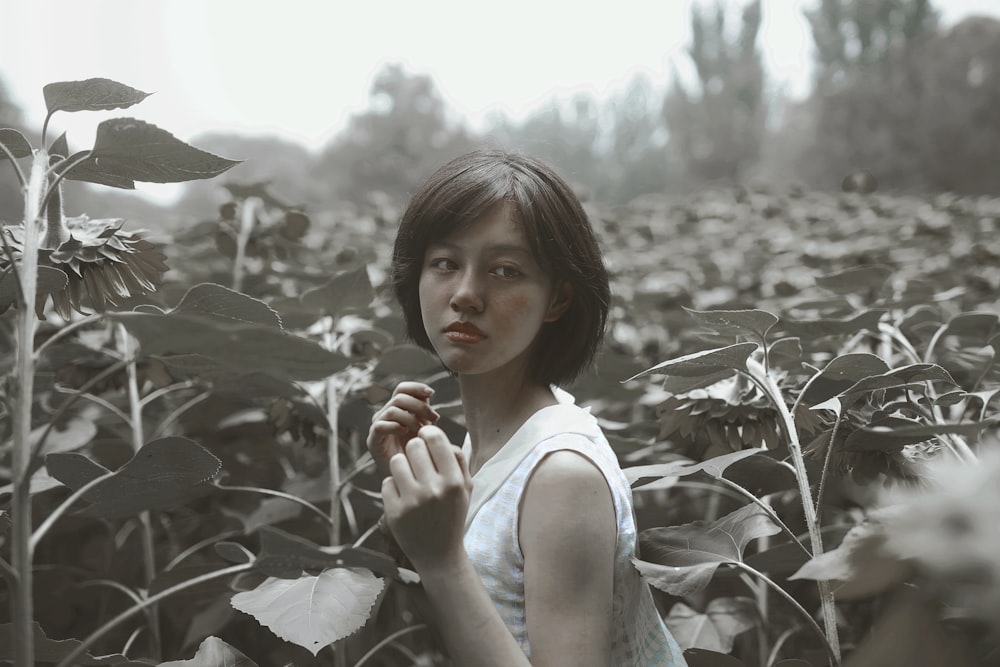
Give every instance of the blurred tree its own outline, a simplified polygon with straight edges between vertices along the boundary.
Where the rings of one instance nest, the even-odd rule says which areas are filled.
[[[609,101],[610,137],[603,178],[606,188],[595,188],[600,198],[616,203],[629,201],[642,194],[662,193],[672,185],[667,148],[667,128],[662,114],[663,94],[655,88],[647,75],[637,74],[631,80],[623,92]]]
[[[675,68],[672,86],[663,104],[663,112],[669,131],[670,151],[677,159],[689,185],[719,180],[737,181],[758,159],[767,116],[764,69],[757,39],[762,17],[760,0],[754,0],[743,7],[741,28],[735,36],[727,34],[726,9],[720,1],[711,12],[697,5],[693,6],[691,15],[692,39],[688,52],[698,77],[697,88],[690,90],[682,83]]]
[[[582,195],[592,194],[598,183],[604,178],[601,162],[602,158],[599,145],[602,133],[601,109],[592,95],[581,93],[576,95],[567,103],[552,99],[520,123],[516,123],[503,116],[494,117],[487,133],[487,141],[499,145],[504,149],[520,151],[539,158],[553,165],[571,184]]]
[[[370,93],[370,106],[366,111],[351,118],[347,126],[322,152],[318,160],[316,173],[327,185],[327,192],[332,198],[365,204],[380,190],[399,202],[405,199],[436,168],[451,158],[468,150],[474,145],[474,140],[462,124],[451,117],[430,75],[410,74],[399,64],[389,64],[376,75]]]
[[[834,86],[845,83],[850,76],[878,65],[886,65],[893,48],[933,32],[938,24],[939,17],[928,0],[820,0],[818,6],[803,11],[810,25],[815,45],[814,81],[816,89],[826,93]]]
[[[896,37],[870,41],[889,42],[885,51],[871,51],[870,55],[835,68],[817,79],[815,92],[805,107],[814,113],[813,132],[798,161],[798,171],[810,185],[829,189],[838,188],[845,176],[859,169],[869,170],[878,180],[880,189],[948,191],[964,194],[1000,194],[1000,165],[995,157],[1000,151],[1000,118],[995,111],[1000,103],[1000,22],[985,18],[969,18],[947,32],[933,31],[936,19],[924,2],[915,0],[909,10],[870,32],[885,36],[893,25]]]
[[[20,221],[23,215],[23,199],[13,170],[6,160],[1,160],[0,165],[0,221],[8,223]],[[12,100],[5,83],[0,78],[0,127],[11,128],[24,132],[24,128],[22,124],[22,113]]]

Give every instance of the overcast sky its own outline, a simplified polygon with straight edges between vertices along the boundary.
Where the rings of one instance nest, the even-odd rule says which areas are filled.
[[[689,13],[693,0],[506,0],[502,3],[467,0],[422,0],[339,2],[325,0],[0,0],[0,75],[30,124],[40,125],[45,110],[40,87],[49,82],[107,77],[156,94],[132,109],[101,114],[61,114],[53,120],[54,130],[68,130],[72,147],[89,145],[97,122],[106,117],[131,114],[165,128],[185,140],[207,130],[279,134],[317,148],[343,126],[350,113],[364,109],[372,77],[385,62],[401,62],[410,72],[431,74],[449,106],[476,126],[496,110],[520,119],[554,95],[565,97],[582,90],[604,97],[622,89],[634,72],[645,72],[655,83],[666,84],[672,61],[684,71],[689,67],[683,51],[689,39]],[[811,39],[801,10],[818,0],[764,0],[764,20],[759,40],[774,84],[799,97],[808,90]],[[1000,0],[936,0],[947,25],[976,12],[1000,17]],[[744,2],[731,0],[735,13]]]

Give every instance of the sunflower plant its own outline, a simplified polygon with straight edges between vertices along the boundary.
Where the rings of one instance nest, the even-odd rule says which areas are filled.
[[[5,419],[11,421],[11,438],[4,450],[10,461],[11,496],[9,526],[10,561],[0,562],[11,591],[12,625],[4,629],[10,633],[15,666],[35,665],[37,630],[33,625],[33,551],[51,516],[33,531],[31,490],[33,474],[39,469],[53,425],[37,424],[35,381],[40,349],[39,323],[50,312],[70,321],[75,314],[99,313],[156,290],[167,268],[164,255],[138,231],[125,230],[124,220],[65,216],[62,198],[62,183],[68,179],[133,190],[135,182],[174,183],[217,176],[238,163],[197,149],[156,126],[134,118],[115,118],[99,124],[92,148],[71,153],[65,134],[49,142],[49,125],[55,113],[125,109],[143,101],[149,94],[108,79],[50,83],[43,90],[47,111],[39,146],[33,146],[24,135],[13,129],[0,129],[0,159],[10,162],[24,196],[23,220],[0,229],[3,251],[0,257],[0,310],[15,309],[15,364],[6,384]],[[128,363],[130,342],[122,329],[120,341],[134,385],[134,363]],[[212,467],[207,459],[199,465]]]
[[[692,623],[720,622],[731,631],[722,652],[731,650],[733,636],[763,619],[773,624],[779,607],[789,611],[791,629],[770,637],[766,625],[757,624],[761,664],[772,664],[795,643],[798,656],[813,654],[812,664],[841,664],[846,605],[879,600],[879,628],[896,623],[924,623],[930,629],[905,665],[953,643],[937,610],[959,606],[981,626],[997,626],[995,535],[996,508],[989,481],[996,473],[996,396],[1000,391],[996,353],[1000,346],[1000,320],[994,312],[953,313],[913,295],[915,283],[883,266],[864,266],[816,278],[818,289],[849,296],[855,310],[848,317],[801,319],[760,310],[688,311],[714,346],[667,361],[634,376],[660,385],[659,437],[670,441],[688,458],[625,469],[637,490],[683,486],[677,479],[699,473],[712,477],[710,488],[742,501],[742,508],[717,519],[645,530],[640,536],[642,559],[635,564],[653,586],[687,601],[707,595],[707,586],[720,569],[735,569],[749,586],[754,602],[733,606],[743,598],[715,597],[701,615],[682,604],[666,620],[678,636],[687,637]],[[848,634],[848,665],[880,665],[891,640],[886,630],[868,637]],[[855,512],[837,511],[844,499],[829,500],[834,491],[851,499]],[[807,630],[803,638],[792,640],[797,628]],[[817,586],[811,593],[801,587],[811,581]],[[769,594],[781,599],[769,605]]]

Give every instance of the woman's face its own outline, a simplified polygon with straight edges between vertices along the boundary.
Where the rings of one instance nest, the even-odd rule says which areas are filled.
[[[433,346],[444,365],[457,374],[475,375],[499,372],[515,372],[527,377],[533,344],[544,322],[557,320],[568,304],[569,286],[556,290],[551,279],[536,262],[527,243],[522,226],[511,218],[507,207],[502,205],[480,219],[429,245],[425,255],[419,282],[419,295],[423,325]]]

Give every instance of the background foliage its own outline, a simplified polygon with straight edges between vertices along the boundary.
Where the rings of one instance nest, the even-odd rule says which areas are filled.
[[[500,117],[483,137],[453,118],[428,76],[388,66],[373,84],[371,107],[319,154],[276,140],[214,135],[195,142],[208,151],[245,160],[219,179],[191,184],[170,212],[72,182],[63,189],[69,225],[82,247],[50,247],[48,269],[101,264],[99,239],[127,216],[125,227],[113,234],[158,284],[129,294],[100,279],[54,310],[60,291],[50,285],[35,345],[41,349],[33,401],[35,438],[48,428],[46,455],[30,486],[37,528],[99,471],[87,460],[132,481],[77,500],[36,545],[34,582],[40,663],[55,664],[73,648],[55,639],[83,638],[125,610],[179,584],[183,588],[88,644],[89,664],[439,664],[441,647],[421,621],[421,600],[402,572],[377,553],[378,483],[362,445],[371,414],[401,377],[434,383],[446,430],[457,440],[462,429],[454,385],[429,356],[407,345],[386,284],[389,251],[402,201],[433,167],[467,148],[489,140],[545,156],[575,181],[600,236],[615,290],[609,338],[595,370],[570,389],[598,414],[633,482],[643,537],[643,570],[657,588],[658,603],[693,665],[823,665],[829,660],[818,580],[834,582],[839,639],[845,665],[989,665],[998,657],[1000,462],[996,418],[1000,300],[1000,176],[997,172],[1000,22],[975,18],[942,32],[927,2],[823,0],[810,17],[818,49],[814,95],[800,104],[783,105],[765,81],[756,46],[761,4],[748,2],[740,15],[707,9],[694,13],[690,56],[699,78],[664,92],[640,77],[606,105],[586,96],[554,101],[520,124]],[[246,594],[305,581],[350,593],[358,623],[338,626],[339,636],[287,641],[287,629],[262,630]],[[0,471],[11,473],[16,297],[0,278],[4,414],[0,424]],[[0,181],[0,214],[16,242],[23,196],[12,178]],[[16,110],[0,103],[0,120],[39,143]],[[12,549],[12,521],[6,504],[0,514],[0,556]],[[141,244],[138,225],[154,226],[156,246]],[[825,548],[817,558],[808,538],[819,527]],[[158,486],[149,470],[172,470],[173,480]],[[376,573],[344,582],[351,566]],[[700,557],[676,548],[680,542],[702,546]],[[156,458],[144,469],[138,451]]]

